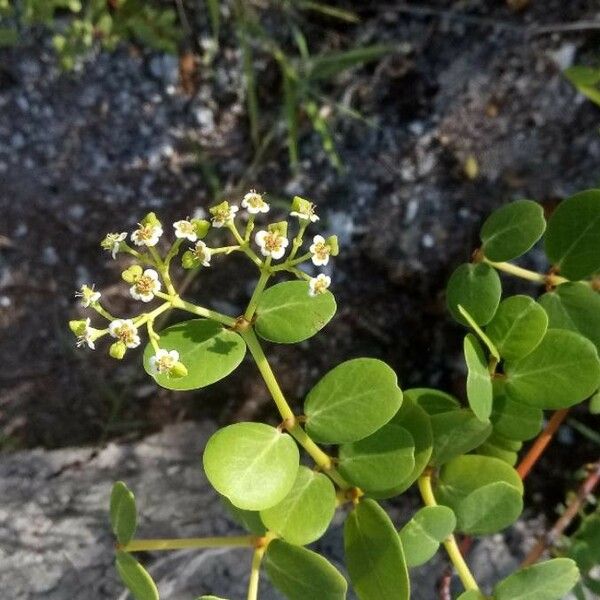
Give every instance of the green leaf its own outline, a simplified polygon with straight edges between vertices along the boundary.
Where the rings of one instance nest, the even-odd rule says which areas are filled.
[[[576,87],[583,86],[593,86],[600,83],[600,69],[581,65],[576,65],[566,69],[564,72],[565,77]]]
[[[413,388],[404,392],[407,395],[430,415],[447,412],[460,407],[459,401],[451,395],[439,390],[428,388]]]
[[[477,325],[484,325],[492,319],[498,307],[502,291],[500,279],[495,269],[484,263],[464,264],[455,269],[448,282],[447,289],[447,305],[452,315],[458,322],[468,326],[468,322],[460,313],[458,305],[462,306],[471,316]]]
[[[557,558],[525,568],[511,575],[496,585],[494,589],[494,600],[559,600],[573,588],[579,579],[579,572],[574,561],[564,558]]]
[[[599,390],[591,397],[589,407],[590,413],[595,415],[600,414],[600,390]]]
[[[297,474],[299,459],[298,447],[291,437],[268,425],[260,423],[245,422],[231,425],[221,429],[211,436],[204,451],[203,462],[207,478],[217,491],[228,498],[236,507],[247,510],[261,510],[269,508],[282,501],[292,488]]]
[[[116,567],[120,578],[135,600],[159,600],[159,594],[156,586],[150,575],[138,561],[129,554],[124,552],[117,552],[116,559]]]
[[[468,590],[459,595],[456,600],[488,600],[488,597],[483,595],[480,591],[476,590]]]
[[[110,500],[110,516],[111,526],[119,544],[124,545],[128,544],[135,532],[137,525],[137,512],[134,494],[128,488],[125,483],[118,481],[113,485]]]
[[[455,458],[444,465],[440,471],[436,486],[435,496],[439,503],[447,506],[454,511],[457,521],[457,530],[470,535],[483,535],[497,532],[512,524],[521,514],[523,506],[523,484],[517,472],[510,466],[501,460],[487,456],[473,455],[464,455]]]
[[[470,451],[482,444],[492,431],[492,423],[480,421],[469,409],[455,409],[450,411],[438,413],[431,416],[431,423],[433,435],[433,450],[430,462],[434,465],[440,465],[460,455]]]
[[[514,401],[507,397],[504,390],[504,386],[495,382],[494,389],[494,398],[493,409],[491,419],[495,432],[507,438],[514,440],[523,441],[531,439],[541,431],[543,419],[543,410],[529,406],[519,402]]]
[[[522,295],[516,295],[502,300],[494,317],[486,328],[486,333],[494,343],[503,359],[515,360],[526,356],[538,345],[545,335],[548,325],[548,319],[543,308],[530,297]]]
[[[306,600],[312,598],[323,600],[345,600],[347,591],[347,585],[346,581],[336,568],[323,557],[305,548],[288,544],[280,540],[273,540],[268,546],[264,559],[266,570],[270,580],[277,589],[289,600]]]
[[[262,520],[268,529],[275,532],[287,542],[291,544],[302,545],[308,544],[318,539],[324,534],[332,520],[336,506],[336,496],[335,489],[330,479],[323,474],[315,472],[304,466],[300,466],[293,487],[285,498],[273,507],[261,511],[260,515]]]
[[[296,343],[312,337],[326,325],[334,315],[337,307],[334,297],[329,291],[310,297],[308,283],[304,281],[291,281],[277,284],[267,289],[260,298],[256,312],[257,316],[255,326],[257,334],[266,340],[279,343]]]
[[[359,358],[344,362],[327,373],[312,389],[305,400],[304,411],[307,418],[306,429],[309,435],[319,442],[326,443],[346,443],[360,440],[375,432],[390,420],[398,410],[402,402],[402,392],[398,386],[396,373],[386,364],[380,360],[368,358]]]
[[[593,189],[581,192],[563,201],[554,212],[549,220],[545,240],[545,250],[549,258],[562,275],[573,280],[583,279],[600,269],[600,190]]]
[[[482,248],[485,256],[492,261],[499,262],[512,260],[526,253],[540,238],[544,232],[546,225],[542,206],[530,200],[520,200],[506,205],[496,210],[487,218],[481,230]]]
[[[540,343],[530,354],[516,361],[506,361],[505,366],[506,379],[505,390],[512,400],[543,409],[556,409],[570,407],[580,402],[596,391],[600,382],[600,362],[594,345],[587,339],[576,333],[565,330],[550,329]]]
[[[468,371],[466,387],[469,404],[475,415],[480,421],[487,422],[491,414],[493,397],[492,387],[492,383],[486,358],[482,348],[477,339],[474,335],[469,333],[464,339],[464,353]]]
[[[586,572],[593,568],[596,565],[600,564],[600,511],[598,510],[585,518],[584,517],[576,533],[572,536],[568,554],[572,558],[577,562],[580,569]]]
[[[373,45],[367,47],[355,48],[351,50],[338,52],[332,52],[312,59],[309,70],[308,77],[312,80],[318,80],[329,79],[343,70],[377,60],[383,56],[394,51],[394,46],[388,45]]]
[[[414,466],[411,472],[398,484],[391,489],[377,492],[369,492],[369,496],[376,498],[389,498],[400,494],[413,484],[423,472],[429,461],[433,447],[433,438],[430,419],[426,411],[412,399],[413,393],[416,398],[421,390],[410,390],[411,396],[404,395],[402,406],[389,423],[403,428],[409,432],[414,442]]]
[[[415,465],[414,454],[415,444],[411,434],[405,428],[390,422],[368,437],[356,442],[340,446],[338,470],[346,480],[367,492],[374,491],[384,491],[393,488],[398,485],[412,473]]]
[[[410,600],[410,584],[404,554],[399,536],[385,511],[374,500],[366,499],[361,501],[353,512],[348,515],[344,528],[344,545],[347,568],[354,588],[360,600]]]
[[[266,532],[266,528],[261,519],[259,511],[244,510],[234,506],[226,496],[220,496],[220,498],[227,510],[236,523],[249,532],[259,536],[264,536]]]
[[[584,283],[575,282],[562,284],[553,291],[546,293],[540,298],[539,302],[548,315],[550,327],[556,329],[565,329],[577,332],[591,340],[595,344],[596,348],[600,353],[600,295]]]
[[[456,525],[456,518],[452,510],[444,506],[428,506],[419,510],[407,524],[399,532],[408,567],[415,567],[423,564],[432,558],[437,551],[441,542],[453,532]]]
[[[511,466],[515,466],[518,459],[518,455],[516,451],[506,449],[497,445],[490,441],[487,441],[477,448],[476,452],[477,454],[497,458]]]
[[[236,333],[211,320],[195,319],[182,322],[167,328],[160,333],[160,348],[179,351],[179,360],[187,367],[188,375],[181,377],[171,377],[167,374],[152,374],[148,360],[156,353],[151,344],[147,345],[144,352],[143,364],[146,371],[151,374],[160,386],[173,390],[190,390],[207,386],[229,375],[243,360],[246,350],[246,346],[242,338]]]

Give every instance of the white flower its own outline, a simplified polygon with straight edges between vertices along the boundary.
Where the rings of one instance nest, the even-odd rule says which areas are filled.
[[[136,327],[131,319],[118,319],[113,321],[109,325],[109,332],[111,336],[123,342],[127,348],[134,348],[140,345],[141,341]]]
[[[130,293],[133,298],[145,302],[150,302],[154,297],[155,293],[161,290],[161,285],[158,273],[153,269],[146,269],[140,277],[136,280],[134,284],[130,289]]]
[[[298,211],[291,211],[289,216],[294,216],[302,220],[309,220],[314,223],[318,221],[319,217],[315,212],[316,205],[307,202],[306,204],[302,204]]]
[[[193,256],[205,267],[210,267],[211,253],[210,248],[202,241],[198,241],[192,251]]]
[[[261,194],[258,194],[256,191],[252,190],[249,193],[245,194],[241,203],[242,207],[246,208],[250,214],[267,213],[270,208],[269,204],[265,202]]]
[[[285,250],[289,243],[288,239],[282,235],[279,231],[271,231],[259,230],[255,236],[255,240],[260,249],[263,256],[270,256],[274,259],[279,259],[284,255]]]
[[[179,355],[178,351],[174,350],[169,351],[164,349],[157,349],[155,356],[150,357],[149,362],[150,369],[153,374],[168,374],[179,361]]]
[[[94,341],[96,337],[96,330],[90,326],[90,318],[86,318],[84,328],[78,331],[77,339],[76,343],[77,347],[81,347],[86,344],[91,349],[95,349],[95,345]]]
[[[323,237],[319,235],[315,235],[313,239],[313,244],[310,246],[309,250],[312,255],[311,260],[315,266],[323,266],[328,264],[331,251],[331,247],[328,245]]]
[[[163,233],[163,229],[160,223],[156,222],[145,224],[139,224],[139,228],[131,234],[131,239],[136,245],[141,246],[146,245],[144,246],[153,247],[158,243],[159,239]]]
[[[84,284],[81,287],[80,291],[75,293],[75,297],[81,298],[81,307],[87,308],[96,303],[100,298],[102,294],[98,291],[94,290],[94,284],[90,287]]]
[[[235,216],[239,209],[239,206],[231,205],[215,211],[213,214],[212,221],[214,227],[220,228],[229,223],[232,222]]]
[[[197,239],[197,235],[194,224],[190,221],[186,219],[187,220],[180,220],[172,224],[175,230],[175,234],[176,238],[189,240],[191,242],[195,242]]]
[[[331,279],[328,275],[320,274],[316,277],[314,277],[309,280],[309,296],[315,296],[319,294],[323,294],[329,287],[331,283]]]
[[[118,252],[119,252],[121,243],[125,240],[127,236],[126,232],[120,233],[110,233],[106,235],[104,239],[101,243],[101,247],[111,252],[112,258],[115,259]]]

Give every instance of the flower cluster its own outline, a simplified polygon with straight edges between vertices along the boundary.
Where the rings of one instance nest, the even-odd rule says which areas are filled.
[[[331,278],[323,272],[312,277],[299,268],[303,263],[311,261],[317,267],[327,266],[331,257],[338,254],[337,238],[315,235],[306,253],[297,256],[303,244],[306,228],[319,220],[313,203],[299,197],[294,197],[289,215],[298,221],[295,237],[288,238],[288,221],[274,222],[256,231],[253,237],[258,253],[251,248],[251,241],[255,218],[270,212],[271,208],[260,193],[251,189],[241,200],[242,213],[237,205],[224,200],[210,209],[210,221],[199,218],[184,218],[172,223],[174,239],[165,254],[158,249],[164,234],[163,225],[154,213],[150,213],[140,221],[134,231],[110,233],[102,240],[101,247],[108,251],[114,259],[119,254],[127,254],[136,261],[122,272],[122,278],[129,286],[129,294],[135,300],[146,304],[158,299],[163,301],[162,306],[130,318],[115,318],[101,304],[102,294],[92,285],[83,285],[76,295],[83,308],[92,309],[109,322],[103,330],[92,327],[90,318],[71,322],[70,326],[76,337],[77,346],[86,346],[94,350],[97,339],[106,336],[114,338],[108,352],[113,358],[121,359],[127,351],[141,346],[140,330],[147,327],[149,340],[154,350],[148,364],[152,373],[158,376],[183,377],[187,372],[177,350],[160,347],[160,336],[154,332],[154,322],[158,315],[175,307],[180,300],[170,276],[171,261],[182,251],[181,264],[186,269],[210,268],[213,255],[239,251],[247,255],[267,278],[277,271],[287,271],[297,277],[308,282],[308,295],[313,296],[325,293],[331,284]],[[236,245],[210,248],[203,240],[212,228],[225,228],[234,236]],[[238,229],[240,221],[245,222],[245,230]]]

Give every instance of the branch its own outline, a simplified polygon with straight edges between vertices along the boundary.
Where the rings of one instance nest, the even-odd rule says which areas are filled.
[[[523,562],[522,567],[530,566],[536,562],[544,553],[549,548],[554,545],[576,516],[581,508],[586,502],[589,496],[594,490],[600,481],[600,459],[592,465],[586,478],[564,512],[554,525],[536,544],[529,553]]]

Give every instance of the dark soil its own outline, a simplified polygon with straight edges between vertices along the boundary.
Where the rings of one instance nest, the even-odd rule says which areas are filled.
[[[5,448],[97,444],[116,436],[137,436],[177,420],[215,418],[221,422],[258,417],[276,419],[263,386],[249,361],[223,383],[196,392],[175,395],[152,384],[140,367],[140,352],[131,352],[120,364],[106,356],[104,346],[97,352],[77,351],[65,323],[80,314],[72,293],[84,282],[96,282],[113,313],[126,314],[135,309],[119,276],[127,260],[112,261],[97,245],[106,232],[130,229],[148,210],[156,210],[167,223],[215,203],[215,184],[235,201],[251,186],[268,192],[274,203],[297,193],[317,201],[325,228],[341,237],[342,253],[332,270],[339,311],[331,325],[309,343],[269,348],[275,370],[291,398],[301,398],[322,372],[345,359],[365,354],[385,359],[397,370],[403,386],[436,386],[463,396],[462,330],[445,313],[443,289],[450,272],[476,248],[479,226],[491,209],[516,198],[531,197],[552,208],[562,197],[600,183],[600,110],[577,94],[560,74],[563,67],[597,59],[599,34],[593,30],[547,32],[541,27],[599,18],[597,1],[532,0],[523,12],[513,12],[503,2],[430,2],[431,14],[418,2],[361,3],[361,24],[349,26],[315,18],[304,25],[315,49],[393,42],[402,50],[374,64],[341,74],[327,86],[330,97],[361,112],[367,120],[338,119],[334,137],[345,168],[341,173],[331,167],[316,135],[306,131],[301,136],[301,164],[297,174],[289,170],[284,135],[279,133],[257,168],[250,168],[254,154],[249,138],[239,53],[226,26],[223,45],[213,65],[198,68],[198,87],[191,95],[179,84],[177,59],[122,46],[115,54],[98,53],[74,74],[60,73],[46,33],[29,32],[22,47],[0,50],[0,329],[0,440]],[[226,267],[211,269],[187,294],[236,315],[247,300],[252,271],[232,257]],[[569,429],[544,463],[568,486],[563,474],[592,459],[597,448]],[[257,65],[266,125],[276,121],[280,83],[269,60],[261,56]],[[472,156],[479,169],[474,180],[465,175],[464,165]],[[562,482],[545,501],[549,506],[565,497]],[[267,24],[277,34],[278,20],[270,16]],[[191,11],[206,36],[206,23]]]

